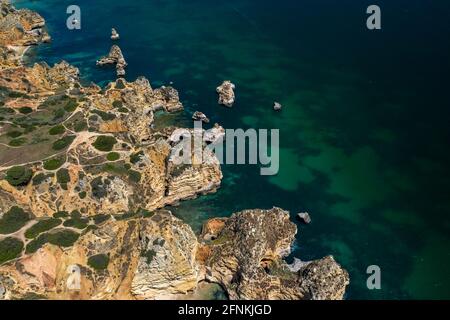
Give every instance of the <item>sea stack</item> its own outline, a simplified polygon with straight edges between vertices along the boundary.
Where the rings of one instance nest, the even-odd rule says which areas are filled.
[[[309,224],[313,221],[312,220],[308,212],[302,212],[304,213],[299,213],[298,216],[305,224]]]
[[[276,102],[274,102],[273,110],[274,109],[276,111],[281,111],[282,109],[282,105],[280,103]]]
[[[219,95],[219,99],[218,103],[222,105],[224,105],[228,107],[232,107],[235,101],[235,92],[234,94],[235,85],[230,81],[224,81],[216,90]]]
[[[96,64],[99,66],[112,65],[116,65],[117,76],[120,77],[124,76],[126,72],[125,71],[127,64],[126,60],[125,60],[121,50],[119,46],[115,45],[113,45],[108,55],[98,60]]]
[[[193,114],[192,118],[193,120],[198,121],[202,121],[204,123],[209,123],[210,121],[208,117],[203,113],[199,111],[197,111]]]
[[[113,29],[112,27],[111,34],[111,40],[118,40],[120,39],[120,35],[119,34],[114,27]]]

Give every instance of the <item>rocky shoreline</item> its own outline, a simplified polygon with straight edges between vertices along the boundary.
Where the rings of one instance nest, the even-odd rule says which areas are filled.
[[[153,88],[144,76],[131,83],[122,78],[126,64],[119,47],[113,46],[109,55],[99,61],[99,65],[116,64],[119,78],[102,89],[96,85],[82,86],[79,80],[79,70],[64,61],[51,67],[42,62],[26,68],[21,62],[22,54],[29,46],[49,41],[44,19],[38,14],[27,10],[17,10],[5,1],[0,1],[0,276],[0,299],[182,299],[205,281],[219,284],[231,299],[343,299],[349,280],[348,274],[331,256],[304,264],[292,271],[283,259],[288,255],[297,230],[286,211],[276,208],[269,210],[248,210],[234,214],[229,218],[217,218],[206,222],[200,236],[195,235],[190,226],[173,216],[165,207],[215,191],[221,186],[222,174],[219,162],[212,153],[207,155],[210,161],[201,164],[177,165],[171,162],[170,154],[174,146],[171,136],[179,127],[152,128],[156,111],[177,112],[183,109],[177,90],[171,87]],[[218,89],[221,103],[230,107],[234,102],[234,85],[227,82]],[[73,270],[79,270],[80,288],[72,287]],[[220,125],[213,129],[220,132]]]

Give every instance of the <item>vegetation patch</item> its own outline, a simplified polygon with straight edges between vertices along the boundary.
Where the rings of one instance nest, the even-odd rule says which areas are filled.
[[[122,101],[118,100],[117,100],[112,103],[114,104],[112,104],[114,108],[121,108],[123,105]]]
[[[18,239],[14,238],[7,238],[5,239],[0,241],[0,265],[6,262],[14,259],[18,257],[19,257],[22,252],[24,246],[23,242]]]
[[[20,109],[19,107],[19,112],[23,114],[29,114],[33,112],[33,109],[29,107],[21,107]]]
[[[97,254],[99,255],[95,255],[88,258],[88,265],[94,269],[95,270],[99,271],[107,269],[107,268],[109,264],[109,256],[105,254]]]
[[[37,237],[38,235],[42,233],[50,230],[58,226],[62,223],[61,219],[50,218],[48,219],[42,220],[37,223],[28,229],[25,233],[25,237],[29,239],[33,239]]]
[[[134,164],[138,163],[141,159],[141,157],[145,154],[143,153],[145,152],[141,151],[140,152],[132,154],[130,157],[130,161],[133,165]]]
[[[70,145],[74,140],[76,136],[72,135],[61,138],[53,143],[53,149],[57,151],[63,150],[64,149]]]
[[[20,131],[10,131],[12,132],[8,132],[7,135],[8,137],[12,138],[16,138],[20,137],[23,133]]]
[[[63,168],[59,170],[58,171],[56,174],[58,183],[63,184],[67,184],[69,181],[70,183],[70,177],[69,172],[67,169]]]
[[[79,195],[78,193],[80,199],[85,199],[87,195],[88,194],[84,191],[80,192],[79,191]]]
[[[82,230],[86,228],[87,227],[89,223],[89,219],[85,218],[73,218],[66,220],[63,225],[66,227],[69,227],[78,229]]]
[[[146,259],[146,261],[148,265],[151,264],[151,263],[156,255],[156,252],[153,250],[149,250],[147,251],[143,251],[145,252],[141,253],[141,257],[145,257]]]
[[[37,238],[29,243],[26,248],[26,254],[34,253],[44,245],[48,243],[62,247],[69,247],[73,245],[79,238],[79,234],[70,230],[64,230],[53,233],[48,233],[42,234]]]
[[[18,147],[24,145],[27,141],[27,139],[23,137],[15,139],[14,139],[9,142],[9,146],[16,147]]]
[[[75,132],[79,132],[83,131],[87,129],[87,124],[85,120],[79,120],[81,121],[77,121],[74,125],[74,130]]]
[[[65,162],[65,159],[63,158],[52,158],[54,159],[50,159],[44,162],[44,169],[51,171],[59,169]]]
[[[97,215],[93,217],[94,222],[96,225],[103,224],[101,223],[105,222],[111,218],[111,216],[109,215]]]
[[[91,112],[98,115],[104,121],[110,121],[115,119],[117,117],[114,114],[110,113],[95,109],[96,110],[92,110]]]
[[[137,171],[133,170],[128,170],[128,176],[130,180],[136,183],[140,182],[141,180],[141,173]]]
[[[62,125],[58,125],[54,127],[53,127],[49,130],[49,134],[52,135],[60,135],[64,133],[65,133],[65,127]]]
[[[7,212],[6,212],[0,220],[0,234],[11,234],[16,232],[25,226],[31,219],[30,215],[22,209],[18,207],[13,207]]]
[[[107,155],[107,160],[110,161],[116,161],[120,159],[120,154],[116,152],[112,152]]]
[[[66,211],[59,211],[55,213],[54,212],[53,217],[57,219],[61,218],[65,218],[69,217],[69,213]]]
[[[30,180],[31,180],[32,174],[32,170],[26,167],[21,166],[17,166],[8,170],[6,175],[6,179],[10,185],[15,186],[22,186],[27,185]]]
[[[95,179],[91,181],[91,188],[93,196],[99,199],[103,198],[107,195],[107,191],[101,177],[96,177]]]
[[[98,136],[96,140],[93,145],[97,150],[105,152],[108,152],[112,150],[117,141],[114,137],[108,136]]]
[[[65,111],[69,112],[73,112],[77,109],[78,105],[76,99],[71,98],[66,104],[64,107]]]

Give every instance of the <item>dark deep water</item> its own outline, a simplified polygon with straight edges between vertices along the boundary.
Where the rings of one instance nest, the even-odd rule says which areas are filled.
[[[367,299],[450,298],[450,239],[449,94],[450,3],[446,1],[411,1],[242,0],[219,1],[196,0],[75,1],[82,9],[82,31],[70,31],[65,27],[67,6],[73,1],[47,0],[42,1],[17,1],[17,6],[37,9],[46,19],[54,43],[38,48],[36,58],[51,63],[64,59],[80,68],[84,78],[101,84],[114,78],[114,69],[97,69],[94,61],[110,50],[110,27],[116,27],[121,35],[120,45],[128,62],[127,79],[132,80],[141,75],[148,77],[154,86],[174,82],[186,107],[186,114],[178,117],[181,124],[190,125],[189,114],[199,109],[226,128],[281,128],[280,173],[273,177],[261,177],[257,166],[224,166],[223,188],[216,194],[184,203],[173,211],[198,230],[205,218],[226,215],[242,209],[281,207],[291,211],[293,218],[298,211],[309,211],[314,219],[310,226],[300,225],[294,254],[304,260],[315,259],[331,253],[349,270],[351,277],[348,299]],[[237,84],[237,102],[232,110],[218,106],[215,89],[226,78]],[[382,7],[383,31],[370,31],[365,28],[366,8],[375,2]],[[382,272],[382,290],[369,291],[366,286],[366,267],[379,264]],[[280,101],[286,108],[276,115],[271,108],[274,101]]]

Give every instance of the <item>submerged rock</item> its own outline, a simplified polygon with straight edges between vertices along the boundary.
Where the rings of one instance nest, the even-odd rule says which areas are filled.
[[[193,114],[192,119],[196,121],[201,121],[205,123],[209,123],[210,121],[205,114],[199,111],[197,111]]]
[[[224,105],[228,107],[232,107],[235,101],[235,92],[234,94],[235,85],[229,81],[224,81],[216,90],[219,95],[219,99],[218,103],[222,105]]]

